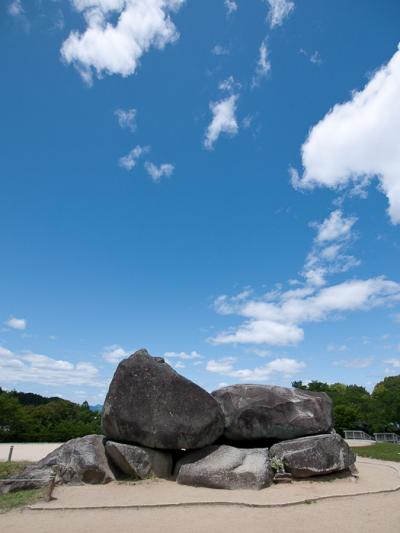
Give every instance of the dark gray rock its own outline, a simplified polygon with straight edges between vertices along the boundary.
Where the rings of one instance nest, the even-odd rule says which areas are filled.
[[[222,435],[224,427],[223,413],[215,399],[203,389],[174,371],[162,358],[150,356],[146,350],[140,350],[119,364],[112,380],[105,402],[102,417],[102,427],[105,434],[109,439],[142,445],[150,448],[169,449],[187,449],[200,448],[212,443]]]
[[[276,444],[270,448],[270,457],[276,457],[282,460],[285,466],[285,470],[292,474],[295,478],[305,478],[313,476],[324,475],[342,471],[351,468],[356,460],[356,456],[349,446],[341,436],[337,434],[328,434],[305,437],[287,441]]]
[[[265,385],[239,385],[225,387],[211,393],[220,404],[225,416],[225,429],[224,436],[228,439],[235,441],[245,441],[263,439],[285,440],[303,436],[329,432],[332,427],[332,403],[329,397],[324,393],[311,392],[293,388]]]
[[[122,472],[128,476],[134,478],[144,479],[152,477],[157,477],[167,479],[171,478],[173,462],[171,453],[165,451],[153,450],[149,448],[133,445],[117,443],[109,440],[106,444],[106,454],[114,465]]]
[[[24,489],[40,488],[47,484],[53,472],[57,472],[57,483],[62,484],[67,483],[82,484],[80,483],[101,484],[106,483],[115,479],[114,475],[108,463],[104,446],[104,437],[100,435],[91,435],[79,438],[68,441],[38,462],[27,466],[20,474],[11,476],[14,480],[0,484],[1,493]]]
[[[241,489],[251,489],[258,490],[268,486],[272,483],[273,473],[269,462],[268,449],[264,448],[242,449],[224,445],[219,446],[213,445],[200,450],[188,453],[177,463],[175,470],[176,481],[180,484],[230,490]]]

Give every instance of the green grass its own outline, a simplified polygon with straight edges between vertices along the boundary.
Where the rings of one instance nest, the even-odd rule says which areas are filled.
[[[16,508],[29,505],[40,499],[43,493],[43,489],[35,489],[33,490],[25,490],[8,493],[0,496],[0,514]],[[0,479],[15,475],[22,470],[29,463],[25,462],[0,462]]]
[[[378,443],[370,446],[360,447],[352,447],[353,451],[359,456],[391,461],[395,461],[400,462],[400,445],[391,443]]]

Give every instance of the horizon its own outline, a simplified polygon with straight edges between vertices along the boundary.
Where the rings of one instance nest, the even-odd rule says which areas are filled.
[[[144,345],[152,356],[161,356],[177,371],[209,391],[236,383],[257,383],[290,386],[293,381],[356,384],[370,390],[386,377],[400,374],[400,277],[399,273],[400,175],[400,37],[398,26],[400,3],[394,0],[323,3],[316,0],[204,0],[139,0],[42,1],[8,0],[0,6],[0,35],[2,54],[0,165],[2,192],[2,242],[0,324],[0,387],[101,405],[118,362]],[[140,5],[149,17],[137,16]]]

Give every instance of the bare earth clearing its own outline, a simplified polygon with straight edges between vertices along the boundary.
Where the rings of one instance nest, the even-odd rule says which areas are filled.
[[[12,457],[12,461],[38,461],[60,446],[63,443],[0,443],[0,461],[7,461],[10,448],[10,446],[14,446]]]
[[[374,533],[382,529],[389,533],[399,531],[400,515],[400,491],[384,493],[376,492],[400,489],[400,464],[360,458],[357,464],[360,472],[360,479],[338,477],[332,481],[302,481],[287,485],[276,485],[260,491],[231,491],[189,487],[162,480],[146,481],[128,485],[115,483],[104,486],[92,486],[58,487],[55,492],[56,500],[48,504],[40,502],[22,511],[14,511],[0,516],[0,530],[14,533],[25,532],[39,533],[106,532],[112,530],[145,532],[208,533],[246,530],[252,533],[269,531],[276,532],[348,532],[360,531]],[[313,503],[314,498],[329,497]],[[267,507],[281,504],[289,506],[277,507]]]

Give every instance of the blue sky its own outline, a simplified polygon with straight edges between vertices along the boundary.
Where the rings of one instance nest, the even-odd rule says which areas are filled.
[[[180,372],[211,391],[222,383],[249,382],[288,384],[295,379],[334,381],[372,386],[386,375],[400,373],[400,136],[400,68],[399,35],[400,4],[394,0],[369,1],[268,0],[4,0],[0,8],[1,71],[0,100],[1,251],[0,300],[0,386],[101,404],[118,360],[141,347],[166,358]]]

